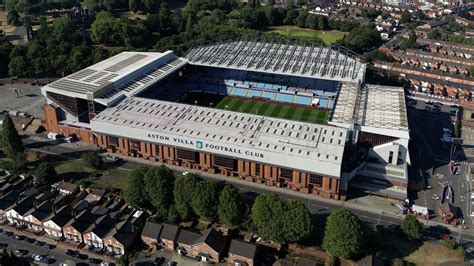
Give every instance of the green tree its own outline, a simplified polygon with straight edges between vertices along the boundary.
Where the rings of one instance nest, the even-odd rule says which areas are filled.
[[[150,13],[158,13],[159,11],[160,1],[158,0],[143,0],[143,5],[146,11]]]
[[[147,197],[152,205],[155,207],[160,214],[166,217],[168,213],[168,209],[173,202],[173,194],[175,178],[173,171],[167,167],[163,165],[159,166],[148,169],[148,170],[144,178],[144,188],[147,194]]]
[[[323,16],[319,16],[318,21],[318,28],[321,30],[327,30],[329,27],[329,23],[327,17]]]
[[[167,221],[171,223],[177,223],[179,221],[180,217],[178,211],[176,209],[175,205],[170,205],[169,209],[168,210],[168,214],[166,218]]]
[[[99,7],[99,1],[95,0],[84,0],[82,3],[82,5],[84,8],[91,9],[95,10],[96,9]]]
[[[364,236],[361,222],[349,209],[339,209],[332,212],[329,216],[327,220],[324,232],[323,247],[328,253],[335,257],[347,259],[359,253],[362,249]]]
[[[415,216],[407,215],[400,225],[400,228],[406,237],[410,240],[418,240],[422,239],[422,233],[423,227],[422,223],[417,220]]]
[[[437,40],[441,39],[441,32],[437,29],[432,29],[434,30],[430,30],[427,34],[427,37],[430,39]]]
[[[192,204],[193,210],[201,219],[207,221],[211,221],[217,218],[217,214],[219,201],[219,187],[217,183],[212,181],[202,181],[197,184],[195,192],[193,196],[191,204]]]
[[[190,174],[183,176],[177,177],[175,183],[174,190],[175,206],[177,211],[182,219],[186,219],[190,217],[193,213],[193,209],[191,203],[195,193],[199,180],[195,175]]]
[[[127,185],[124,191],[124,197],[127,204],[135,208],[146,209],[150,205],[148,200],[148,196],[145,187],[145,183],[144,179],[148,171],[148,167],[141,167],[135,169],[130,172],[128,176]]]
[[[20,21],[20,17],[17,11],[16,10],[12,10],[8,12],[7,17],[7,22],[9,25],[18,26],[21,24]]]
[[[97,152],[93,151],[87,151],[83,153],[82,152],[81,159],[85,164],[88,167],[92,168],[96,170],[100,170],[104,168],[104,163],[102,158]]]
[[[411,20],[411,15],[409,11],[408,10],[404,10],[401,15],[400,22],[399,20],[400,24],[404,24],[409,23],[413,20]]]
[[[1,138],[1,146],[6,154],[11,157],[14,157],[15,155],[24,151],[24,147],[20,136],[10,116],[6,115],[5,116],[2,123],[2,131],[0,136]]]
[[[27,170],[27,161],[24,152],[20,152],[22,153],[18,153],[13,156],[11,164],[9,169],[12,174],[17,175],[21,174],[22,173]]]
[[[238,226],[243,222],[245,211],[245,207],[236,188],[227,184],[222,191],[219,197],[219,204],[218,209],[219,219],[222,223],[231,228],[234,228]]]
[[[135,13],[139,10],[141,10],[141,0],[130,0],[128,1],[129,9],[129,10]]]
[[[57,173],[55,169],[50,163],[46,162],[41,162],[37,167],[35,170],[34,174],[37,185],[42,186],[48,185],[56,181],[57,177]]]
[[[102,11],[97,14],[95,20],[91,26],[91,37],[94,42],[99,43],[106,44],[121,45],[123,41],[120,35],[121,34],[120,25],[114,17],[111,12]]]
[[[305,206],[301,202],[293,201],[284,201],[274,194],[268,195],[259,195],[256,199],[252,207],[251,215],[253,224],[258,234],[263,238],[285,243],[288,242],[296,242],[309,237],[313,229],[309,212]]]
[[[73,36],[76,30],[74,23],[71,20],[68,16],[62,16],[62,17],[55,19],[53,23],[53,33],[58,41],[66,41],[70,40],[71,36]]]
[[[130,262],[127,254],[123,254],[125,255],[120,256],[118,260],[117,261],[120,266],[129,266],[130,264]]]
[[[415,49],[419,47],[419,45],[417,42],[417,38],[415,34],[411,34],[408,39],[403,39],[400,44],[400,48],[405,49]]]

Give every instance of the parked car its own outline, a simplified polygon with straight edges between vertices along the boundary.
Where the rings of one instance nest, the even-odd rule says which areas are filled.
[[[99,264],[103,262],[102,261],[101,259],[93,258],[89,258],[89,263],[95,264]]]
[[[121,158],[114,156],[106,156],[106,159],[112,162],[116,162],[120,160],[121,160]]]
[[[12,232],[8,231],[4,231],[2,234],[8,237],[10,237],[14,234]]]
[[[167,264],[167,266],[174,266],[178,264],[174,261],[169,261]]]
[[[79,252],[76,250],[67,249],[66,251],[66,255],[73,256],[71,257],[76,257]]]
[[[14,238],[17,240],[23,240],[24,238],[24,236],[18,235],[14,235]]]
[[[18,250],[14,250],[16,251],[14,252],[16,256],[22,256],[26,255],[29,251],[24,249],[16,249]]]
[[[155,265],[160,265],[164,262],[165,258],[161,256],[157,256],[159,257],[156,257],[154,261]]]

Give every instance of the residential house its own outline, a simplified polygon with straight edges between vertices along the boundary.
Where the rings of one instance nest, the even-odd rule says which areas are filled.
[[[35,232],[39,232],[43,231],[43,223],[48,217],[55,209],[55,205],[54,207],[52,200],[46,200],[39,205],[29,210],[25,215],[25,222],[28,228]]]
[[[83,235],[88,228],[96,221],[99,216],[92,213],[88,210],[85,210],[78,214],[76,218],[71,219],[63,228],[64,237],[69,240],[73,241],[77,243],[83,243],[84,239]]]
[[[55,239],[59,239],[64,236],[63,232],[63,228],[70,220],[74,218],[74,211],[71,206],[66,205],[56,210],[58,211],[52,213],[44,220],[43,224],[43,228],[47,236]]]
[[[174,251],[177,245],[177,239],[180,232],[180,227],[177,225],[170,224],[166,223],[163,223],[163,227],[161,231],[161,233],[158,239],[158,245],[162,248],[169,251]]]
[[[79,190],[79,186],[68,182],[60,181],[50,186],[53,188],[59,191],[60,193],[68,195],[72,194],[72,195],[76,194]]]
[[[256,259],[258,246],[255,244],[239,240],[233,239],[230,245],[228,258],[228,262],[237,266],[251,266],[256,265],[255,261]]]
[[[187,256],[196,258],[202,261],[219,263],[223,257],[223,253],[227,243],[227,237],[223,236],[220,232],[212,228],[205,230],[201,233],[188,230],[181,230],[177,241],[178,245],[178,253]]]
[[[91,248],[98,250],[102,250],[104,247],[104,240],[108,235],[109,232],[114,229],[117,222],[116,220],[110,217],[110,215],[104,215],[100,217],[83,233],[84,243]]]
[[[145,225],[142,231],[141,236],[142,241],[150,247],[152,248],[156,248],[158,244],[158,240],[162,231],[163,227],[163,225],[159,223],[148,221]]]
[[[25,216],[29,210],[30,210],[35,207],[36,201],[35,197],[36,196],[32,195],[23,199],[16,203],[6,210],[6,217],[9,222],[17,226],[22,226],[26,225],[25,218]]]
[[[108,234],[104,239],[104,245],[107,251],[116,255],[124,255],[129,247],[130,247],[135,240],[138,235],[136,228],[129,220],[125,220],[118,223]]]
[[[0,223],[3,223],[7,221],[6,214],[6,210],[13,206],[18,199],[18,195],[16,191],[12,191],[1,197],[0,198]]]

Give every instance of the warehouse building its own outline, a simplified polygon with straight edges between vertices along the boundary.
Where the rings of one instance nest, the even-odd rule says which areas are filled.
[[[365,65],[343,47],[327,48],[317,44],[298,45],[284,39],[278,39],[272,42],[239,40],[206,45],[192,49],[182,58],[170,52],[160,53],[125,52],[45,86],[41,90],[47,101],[44,110],[46,119],[45,124],[49,131],[66,136],[76,136],[79,140],[94,143],[106,151],[226,176],[340,200],[346,199],[349,187],[354,186],[390,197],[405,198],[407,185],[408,143],[409,138],[403,89],[364,84]],[[216,98],[236,101],[239,108],[214,102]],[[312,120],[313,114],[327,116],[327,120]],[[189,93],[198,93],[198,97],[189,100]],[[212,97],[207,102],[203,97]],[[261,106],[270,106],[268,111]]]

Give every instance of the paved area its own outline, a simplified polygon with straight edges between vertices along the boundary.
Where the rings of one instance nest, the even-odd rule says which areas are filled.
[[[10,227],[0,226],[4,230],[12,232],[16,235],[24,236],[38,240],[43,241],[47,243],[55,246],[55,248],[51,249],[46,248],[31,244],[24,240],[16,240],[15,238],[6,236],[0,233],[0,243],[4,244],[8,244],[7,249],[8,250],[14,251],[18,249],[24,249],[28,251],[22,260],[30,263],[32,262],[31,255],[36,254],[41,255],[45,255],[53,262],[49,265],[58,265],[62,262],[69,260],[78,263],[85,263],[89,265],[96,265],[91,263],[87,260],[82,260],[66,255],[65,253],[68,248],[73,249],[59,244],[55,241],[45,237],[38,237],[34,238],[32,234],[21,231],[16,230]],[[90,257],[100,258],[101,262],[105,258],[93,254],[87,253],[82,250],[79,251],[83,254],[87,254],[89,258]]]
[[[0,111],[7,110],[7,111],[16,110],[27,113],[37,118],[43,119],[43,113],[41,108],[45,101],[44,97],[41,95],[41,91],[40,86],[34,86],[29,83],[20,83],[18,84],[5,84],[0,87]],[[20,95],[18,98],[14,90],[14,88],[19,89]]]
[[[423,179],[425,190],[421,190],[411,197],[414,201],[416,205],[428,207],[433,216],[435,221],[441,222],[441,218],[437,216],[441,203],[443,187],[450,184],[454,191],[454,206],[459,208],[467,226],[473,224],[470,217],[471,209],[470,199],[469,166],[465,161],[465,157],[461,149],[450,143],[442,142],[441,139],[444,133],[443,128],[454,131],[452,120],[457,108],[453,106],[428,103],[419,100],[417,101],[412,101],[408,112],[409,122],[411,129],[411,136],[410,153],[412,160],[412,165],[410,175],[411,180]],[[461,162],[459,174],[453,175],[449,168],[449,163],[450,159]],[[420,171],[424,173],[423,178],[420,174]]]

